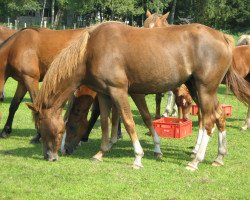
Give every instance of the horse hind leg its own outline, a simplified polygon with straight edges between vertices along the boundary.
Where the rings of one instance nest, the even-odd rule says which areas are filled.
[[[6,124],[5,124],[4,128],[1,133],[0,137],[5,138],[9,136],[12,131],[12,125],[14,117],[15,114],[21,102],[27,91],[27,90],[24,84],[20,83],[19,82],[14,96],[11,102],[10,108],[9,109],[9,113]]]
[[[135,130],[135,124],[133,120],[131,109],[129,104],[127,91],[123,89],[111,87],[110,90],[110,94],[113,101],[118,109],[121,116],[126,129],[132,141],[133,147],[134,147],[135,159],[133,163],[133,168],[136,169],[142,168],[143,166],[141,162],[141,160],[144,154],[143,150],[141,146]]]
[[[218,136],[218,153],[217,157],[212,164],[214,166],[220,166],[224,165],[223,159],[227,153],[227,149],[226,134],[226,127],[225,114],[221,106],[219,106],[216,111],[216,124],[219,131]]]
[[[161,158],[163,154],[162,154],[160,146],[160,138],[154,129],[152,125],[151,117],[149,112],[148,107],[145,100],[145,95],[137,94],[131,94],[131,96],[137,107],[143,120],[145,125],[146,125],[150,132],[153,139],[154,145],[154,156],[157,158]]]
[[[214,127],[215,119],[213,116],[213,112],[214,108],[219,104],[215,95],[215,91],[214,93],[210,92],[210,94],[205,87],[200,86],[198,91],[199,95],[199,104],[202,111],[203,121],[204,127],[203,125],[201,140],[197,154],[196,154],[194,159],[187,165],[186,169],[191,170],[189,171],[194,171],[198,169],[198,164],[204,160],[205,155],[207,146],[211,136],[213,127]],[[210,102],[215,102],[213,103]]]
[[[250,126],[250,106],[249,104],[248,109],[247,115],[244,125],[241,127],[241,131],[243,131],[247,130]]]
[[[162,97],[162,93],[157,93],[155,96],[156,108],[155,119],[157,119],[161,118],[160,112],[161,104]]]

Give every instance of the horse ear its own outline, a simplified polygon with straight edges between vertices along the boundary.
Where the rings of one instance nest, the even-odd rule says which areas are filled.
[[[151,16],[151,12],[148,10],[147,9],[146,16],[149,17]]]
[[[162,16],[161,15],[161,19],[166,20],[168,17],[170,13],[171,12],[168,12]]]
[[[38,109],[33,103],[27,103],[25,104],[29,107],[28,108],[32,110],[33,112],[38,113],[39,110]]]

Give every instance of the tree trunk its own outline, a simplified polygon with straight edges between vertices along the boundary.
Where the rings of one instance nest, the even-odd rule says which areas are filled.
[[[48,0],[44,0],[43,5],[42,13],[41,17],[41,21],[40,25],[41,29],[43,27],[44,19],[44,13],[47,1]]]
[[[174,0],[173,3],[172,10],[171,8],[171,13],[170,24],[173,24],[174,23],[174,19],[175,11],[177,0]]]
[[[62,17],[64,12],[63,11],[63,10],[59,8],[59,9],[55,17],[54,26],[56,28],[57,28]]]
[[[53,30],[54,26],[54,10],[55,4],[55,0],[52,0],[51,7],[51,27]]]

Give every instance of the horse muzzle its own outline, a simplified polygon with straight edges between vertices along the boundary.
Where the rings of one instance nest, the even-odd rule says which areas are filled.
[[[53,152],[49,150],[45,152],[44,155],[44,159],[48,161],[56,161],[60,158],[59,157],[57,153],[53,153]]]

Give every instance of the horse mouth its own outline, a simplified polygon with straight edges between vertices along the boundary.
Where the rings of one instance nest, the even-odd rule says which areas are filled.
[[[57,153],[53,153],[50,151],[46,152],[44,155],[44,159],[51,162],[53,161],[57,161],[59,158]]]

